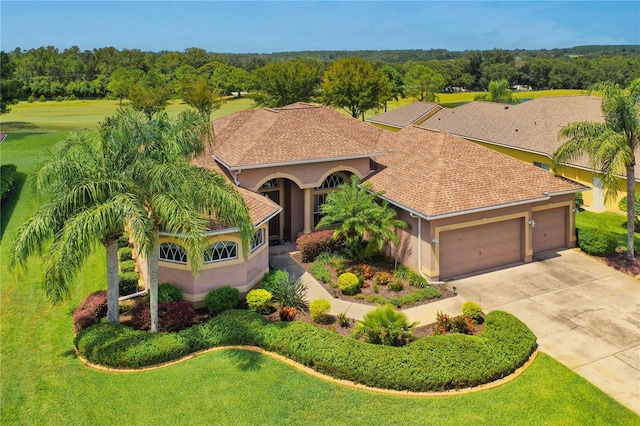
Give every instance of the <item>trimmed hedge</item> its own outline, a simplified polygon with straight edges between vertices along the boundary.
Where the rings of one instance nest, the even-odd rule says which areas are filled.
[[[119,256],[119,260],[122,261],[132,260],[133,258],[133,252],[132,248],[127,246],[128,247],[123,247],[118,249]]]
[[[10,193],[13,188],[15,175],[17,169],[15,165],[11,164],[8,164],[0,166],[0,201],[4,201]]]
[[[138,291],[138,287],[139,275],[137,272],[121,272],[119,275],[120,284],[119,282],[119,292],[120,296],[132,294]]]
[[[211,291],[206,294],[204,301],[204,305],[212,316],[227,310],[233,309],[237,307],[241,300],[241,294],[238,289],[230,286],[225,286]]]
[[[617,246],[617,240],[615,236],[603,230],[594,228],[583,228],[579,230],[577,238],[578,245],[582,251],[588,254],[601,257],[615,254]]]
[[[90,294],[87,298],[78,305],[74,312],[74,332],[78,333],[92,325],[99,323],[103,317],[107,317],[108,307],[107,290],[100,290]]]
[[[192,303],[187,301],[182,301],[178,302],[158,302],[158,329],[162,332],[175,332],[186,329],[192,326],[195,315]],[[138,330],[149,330],[151,325],[150,312],[150,305],[147,301],[143,301],[136,304],[131,311],[131,320],[132,326]]]
[[[480,385],[507,376],[524,364],[536,347],[536,337],[523,323],[511,314],[501,311],[493,311],[487,315],[484,333],[476,336],[454,334],[426,337],[401,348],[368,344],[304,322],[284,322],[270,323],[263,317],[251,311],[232,310],[224,312],[207,323],[197,325],[177,333],[157,334],[136,331],[119,324],[101,323],[87,329],[76,336],[74,342],[80,354],[90,361],[107,367],[132,368],[153,365],[179,358],[196,351],[221,345],[254,345],[278,353],[315,370],[338,379],[346,379],[369,386],[390,389],[416,391],[439,391]]]
[[[324,252],[332,253],[340,250],[344,248],[344,239],[333,240],[333,230],[323,230],[300,236],[296,241],[297,247],[301,254],[303,262],[313,262],[317,256]]]
[[[135,272],[135,261],[131,259],[130,260],[126,260],[122,261],[122,259],[119,264],[120,272],[123,273],[131,272]]]
[[[179,302],[183,300],[183,294],[182,289],[168,282],[163,282],[158,285],[158,302]],[[149,297],[149,295],[146,296]]]

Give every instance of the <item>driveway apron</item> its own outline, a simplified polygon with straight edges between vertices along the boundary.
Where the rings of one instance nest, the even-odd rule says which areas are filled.
[[[456,286],[461,299],[480,303],[484,311],[503,310],[516,315],[536,334],[540,348],[591,382],[636,413],[640,414],[640,281],[619,272],[573,249],[545,255],[534,262],[470,277],[450,281],[448,286]]]

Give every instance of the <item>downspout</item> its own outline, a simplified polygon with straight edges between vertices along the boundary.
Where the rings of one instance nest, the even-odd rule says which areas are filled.
[[[234,182],[236,186],[240,186],[240,185],[239,181],[238,176],[242,171],[242,169],[239,169],[235,171],[234,176]]]

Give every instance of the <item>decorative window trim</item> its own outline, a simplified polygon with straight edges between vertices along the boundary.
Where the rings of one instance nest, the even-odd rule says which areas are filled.
[[[279,188],[279,179],[277,178],[273,178],[265,182],[261,185],[259,189],[275,189]]]
[[[180,245],[176,243],[172,242],[165,242],[160,244],[159,249],[159,260],[161,261],[173,263],[187,265],[187,254],[185,249]]]
[[[326,177],[320,186],[315,188],[316,190],[321,189],[329,189],[336,188],[346,183],[346,181],[344,177],[336,173],[332,173]]]
[[[228,241],[219,241],[212,244],[205,249],[204,256],[204,264],[209,264],[229,260],[237,259],[238,248],[236,242]]]
[[[264,245],[265,241],[265,232],[264,228],[260,228],[254,233],[252,241],[251,252],[253,252],[263,245]]]

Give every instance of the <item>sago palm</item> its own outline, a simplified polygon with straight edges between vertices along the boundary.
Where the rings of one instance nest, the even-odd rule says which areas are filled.
[[[46,197],[47,201],[28,221],[19,228],[12,243],[10,263],[12,267],[19,265],[26,266],[26,261],[31,255],[44,252],[44,284],[46,292],[52,302],[59,302],[69,294],[69,284],[86,259],[99,243],[107,249],[108,321],[118,322],[118,307],[119,285],[117,240],[123,233],[125,224],[130,224],[133,239],[141,246],[147,246],[151,236],[151,228],[146,211],[135,195],[135,188],[122,172],[135,154],[123,146],[103,144],[95,135],[87,132],[78,132],[70,135],[46,154],[46,159],[38,165],[29,177],[30,183],[37,194]]]
[[[602,109],[605,121],[601,123],[584,121],[570,123],[559,131],[559,139],[567,139],[556,151],[553,156],[553,166],[555,171],[564,163],[574,161],[584,155],[588,155],[592,168],[602,174],[601,184],[605,190],[605,201],[616,199],[620,191],[618,180],[619,176],[626,175],[627,189],[627,197],[631,200],[635,200],[635,153],[640,144],[640,120],[638,102],[632,91],[622,91],[618,85],[608,82],[594,85],[592,89],[602,95]],[[635,203],[627,203],[627,259],[634,260],[634,231]]]
[[[403,313],[394,309],[392,305],[384,305],[364,315],[363,320],[356,323],[353,333],[354,338],[359,338],[364,336],[365,340],[369,343],[393,346],[403,346],[410,342],[413,337],[411,331],[419,322],[409,323],[407,316]]]
[[[140,250],[147,259],[151,317],[151,331],[157,331],[157,300],[159,245],[160,230],[176,236],[187,251],[194,274],[202,268],[211,220],[215,220],[220,225],[238,229],[241,235],[243,249],[246,256],[253,231],[253,227],[245,203],[236,190],[224,176],[192,164],[191,160],[204,151],[204,142],[207,138],[208,126],[196,112],[181,113],[175,122],[170,121],[167,114],[163,112],[156,115],[154,121],[148,121],[139,113],[122,109],[104,123],[101,130],[104,139],[133,143],[138,154],[126,170],[136,187],[136,195],[144,207],[153,226],[152,243]]]

